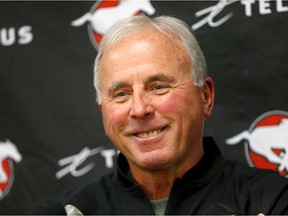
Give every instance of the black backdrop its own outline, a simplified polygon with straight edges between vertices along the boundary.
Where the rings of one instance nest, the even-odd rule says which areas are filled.
[[[93,86],[93,62],[98,50],[92,35],[91,21],[79,26],[72,26],[70,23],[90,11],[92,15],[103,2],[89,1],[57,2],[59,1],[5,2],[1,1],[0,6],[0,163],[0,214],[27,214],[39,200],[56,195],[59,191],[93,181],[102,175],[113,170],[116,151],[105,135],[102,127],[101,116],[95,101],[95,92]],[[252,153],[250,146],[253,142],[246,139],[239,140],[238,145],[227,145],[226,140],[246,130],[251,134],[256,127],[269,126],[272,130],[276,128],[281,139],[287,139],[288,129],[278,130],[279,121],[287,118],[288,62],[288,2],[263,0],[254,2],[247,0],[217,0],[213,1],[150,1],[156,13],[148,16],[163,15],[170,15],[180,18],[193,28],[207,59],[209,74],[214,78],[216,86],[216,100],[213,116],[207,120],[205,134],[214,137],[221,151],[226,158],[240,161],[253,167],[255,158],[264,161],[264,169],[269,165],[277,171],[278,165],[269,163],[269,157],[265,159],[264,155]],[[275,154],[286,153],[285,146]],[[205,9],[207,13],[198,16],[198,12]],[[286,175],[287,167],[279,174]],[[14,150],[7,151],[8,147],[14,146]],[[203,25],[196,25],[204,19]],[[272,124],[268,119],[275,119]]]

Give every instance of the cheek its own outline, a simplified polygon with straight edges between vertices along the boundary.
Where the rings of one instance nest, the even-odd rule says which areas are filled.
[[[187,94],[176,93],[174,94],[168,94],[162,97],[157,98],[155,103],[157,104],[157,109],[162,113],[181,113],[185,115],[189,115],[188,114],[197,110],[197,113],[201,107],[201,101],[199,101],[197,97],[191,97],[191,95]]]
[[[160,112],[165,114],[170,113],[174,113],[178,111],[179,109],[179,99],[178,99],[172,95],[168,95],[170,96],[161,97],[157,99],[156,100],[157,108]]]
[[[113,128],[118,128],[124,126],[127,120],[127,112],[125,108],[120,105],[116,106],[118,107],[114,106],[107,107],[102,110],[102,114],[104,126],[106,131],[110,130]]]

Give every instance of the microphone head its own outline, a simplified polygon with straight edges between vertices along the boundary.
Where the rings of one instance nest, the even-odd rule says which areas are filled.
[[[66,210],[68,216],[70,215],[73,216],[83,216],[82,212],[74,206],[70,204],[69,204],[65,206],[65,210]]]

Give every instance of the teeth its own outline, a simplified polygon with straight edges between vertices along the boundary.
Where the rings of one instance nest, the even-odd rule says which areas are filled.
[[[138,134],[135,136],[142,138],[148,138],[154,136],[158,134],[163,130],[160,129],[158,130],[156,130],[145,133]]]

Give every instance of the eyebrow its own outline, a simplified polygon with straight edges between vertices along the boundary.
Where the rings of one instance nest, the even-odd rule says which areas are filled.
[[[153,75],[147,78],[145,82],[145,83],[149,83],[157,81],[167,82],[170,83],[174,82],[175,79],[172,77],[165,75],[161,73],[155,75]],[[108,88],[109,95],[110,94],[114,92],[118,89],[128,86],[130,85],[126,82],[118,81],[120,82],[116,82],[112,83],[112,86]]]
[[[108,91],[110,94],[118,89],[119,89],[123,87],[128,86],[128,83],[127,82],[123,82],[119,81],[121,82],[114,82],[111,87],[108,88]]]
[[[174,82],[175,79],[172,77],[165,75],[161,73],[154,75],[147,78],[146,83],[158,81],[168,82],[170,83]]]

